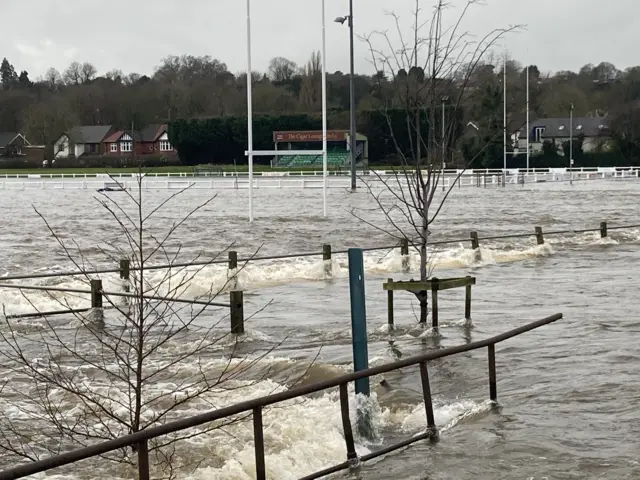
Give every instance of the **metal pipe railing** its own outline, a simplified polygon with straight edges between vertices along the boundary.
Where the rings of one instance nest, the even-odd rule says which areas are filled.
[[[347,461],[303,478],[315,478],[348,468],[357,460],[348,410],[347,385],[356,380],[415,365],[421,365],[421,379],[423,383],[423,394],[431,396],[428,387],[428,376],[422,374],[422,369],[426,374],[426,362],[437,359],[482,348],[489,347],[489,358],[490,396],[492,401],[497,402],[495,363],[495,345],[509,339],[564,318],[561,313],[527,324],[487,339],[414,356],[404,359],[278,393],[246,401],[227,407],[153,427],[134,433],[31,463],[25,464],[0,472],[0,480],[18,479],[131,446],[137,446],[139,455],[139,472],[141,480],[149,479],[148,456],[148,441],[161,436],[192,428],[241,413],[253,412],[256,455],[257,480],[266,480],[266,471],[264,461],[264,445],[262,419],[262,409],[271,405],[337,387],[340,388],[341,408],[347,451],[349,457]],[[427,431],[421,435],[362,457],[361,461],[371,459],[423,439],[432,438],[434,426],[428,425]],[[430,418],[428,407],[431,403],[431,398],[425,398],[428,424],[434,421]]]
[[[104,296],[109,296],[129,298],[180,303],[209,306],[225,307],[229,308],[231,304],[200,300],[183,299],[176,297],[166,297],[151,295],[140,295],[133,293],[101,291],[97,292]],[[13,284],[0,283],[0,288],[10,288],[23,290],[48,291],[84,294],[92,294],[97,293],[92,289],[82,289],[59,287],[40,286]]]

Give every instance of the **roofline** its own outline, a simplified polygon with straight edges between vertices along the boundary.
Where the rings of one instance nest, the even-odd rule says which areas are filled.
[[[28,141],[24,135],[20,133],[17,133],[16,136],[11,139],[7,144],[8,145],[10,144],[19,137],[21,137],[24,141],[26,143],[30,146],[31,146],[31,143],[29,142]]]

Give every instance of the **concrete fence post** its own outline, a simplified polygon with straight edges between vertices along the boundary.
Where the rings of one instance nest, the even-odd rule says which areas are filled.
[[[535,227],[535,233],[538,246],[539,245],[543,245],[544,243],[544,238],[542,228],[538,226]]]

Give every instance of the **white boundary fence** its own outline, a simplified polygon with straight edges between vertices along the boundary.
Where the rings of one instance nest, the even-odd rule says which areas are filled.
[[[251,184],[247,172],[208,172],[195,175],[191,173],[158,173],[146,174],[142,182],[142,189],[182,189],[188,187],[196,189],[250,189],[250,185],[256,189],[299,189],[350,188],[350,172],[329,172],[329,177],[324,177],[322,171],[297,171],[271,172],[254,172]],[[583,181],[608,179],[621,180],[639,179],[640,167],[626,167],[602,168],[564,169],[532,169],[528,171],[515,169],[504,172],[500,170],[468,170],[463,172],[458,183],[459,187],[483,187],[500,186],[504,177],[506,184],[531,184],[547,182]],[[68,174],[42,173],[40,174],[8,174],[0,175],[0,190],[46,189],[90,189],[97,190],[114,185],[113,179],[117,179],[119,184],[128,189],[138,189],[137,173],[105,174]],[[389,170],[373,170],[360,175],[360,182],[371,182],[375,184],[380,179],[393,179],[394,172]],[[446,169],[440,183],[446,189],[453,183],[460,171]]]

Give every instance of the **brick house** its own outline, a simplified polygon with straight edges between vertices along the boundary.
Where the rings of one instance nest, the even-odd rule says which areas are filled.
[[[152,124],[139,131],[122,130],[116,131],[103,140],[105,155],[116,156],[130,156],[134,150],[136,155],[142,156],[146,155],[175,156],[175,150],[168,140],[168,125],[164,124]]]

